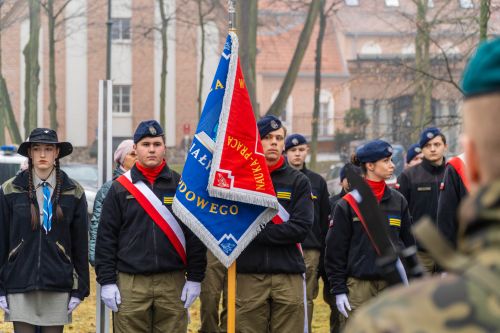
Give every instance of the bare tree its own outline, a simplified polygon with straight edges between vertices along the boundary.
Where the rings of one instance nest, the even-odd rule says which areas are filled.
[[[38,111],[37,107],[38,101],[38,89],[40,81],[39,75],[40,71],[40,66],[38,58],[39,48],[40,22],[40,2],[37,0],[28,0],[29,13],[30,19],[29,40],[23,51],[25,59],[26,72],[25,79],[25,116],[24,120],[25,134],[27,138],[32,129],[36,127],[37,123],[37,115]]]
[[[55,34],[57,21],[64,12],[64,10],[71,1],[72,0],[65,0],[59,8],[55,9],[54,6],[55,0],[48,0],[39,2],[45,11],[48,19],[49,67],[49,106],[48,106],[50,118],[50,128],[57,130],[58,126],[57,117],[57,98],[56,93],[57,89],[56,76],[56,54],[55,49],[56,39]]]
[[[335,11],[335,7],[339,2],[338,0],[328,2],[328,8],[326,8],[327,0],[320,0],[319,25],[319,30],[316,42],[315,69],[314,88],[314,103],[311,128],[312,126],[312,132],[310,143],[310,163],[309,167],[314,171],[316,168],[317,148],[318,134],[318,128],[320,105],[321,81],[321,72],[323,48],[323,44],[327,22],[327,18]]]
[[[257,44],[258,9],[258,0],[241,0],[237,2],[237,16],[238,14],[237,24],[239,28],[239,34],[240,44],[246,46],[239,49],[241,65],[245,77],[245,81],[253,108],[254,113],[256,116],[260,114],[256,94],[256,66]]]
[[[316,19],[320,10],[320,0],[311,0],[306,20],[302,30],[291,62],[288,69],[284,80],[280,88],[278,95],[270,107],[266,114],[271,115],[279,116],[284,108],[295,83],[304,55],[310,40]]]
[[[198,21],[198,25],[201,29],[200,40],[200,62],[198,82],[198,92],[197,103],[198,119],[200,118],[203,105],[203,87],[204,73],[206,46],[206,25],[207,17],[209,17],[216,7],[218,2],[217,0],[196,0],[197,7]]]

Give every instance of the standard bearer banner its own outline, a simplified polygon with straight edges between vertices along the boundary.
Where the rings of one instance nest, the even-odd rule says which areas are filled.
[[[173,209],[176,214],[205,244],[227,268],[254,238],[265,224],[273,218],[278,211],[278,203],[266,163],[259,137],[255,119],[238,59],[238,41],[236,35],[230,32],[227,38],[213,82],[208,96],[185,164],[181,180],[174,199]]]

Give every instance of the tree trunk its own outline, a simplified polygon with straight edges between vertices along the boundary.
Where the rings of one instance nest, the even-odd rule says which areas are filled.
[[[57,98],[56,94],[57,88],[56,82],[55,55],[55,27],[54,4],[54,0],[48,0],[47,3],[48,30],[49,52],[49,91],[50,99],[48,108],[50,117],[50,128],[51,128],[57,131],[58,126],[57,117]]]
[[[432,121],[432,79],[425,73],[430,73],[431,68],[430,59],[430,26],[426,19],[427,7],[427,0],[416,0],[417,9],[415,47],[415,68],[416,66],[415,82],[416,86],[413,104],[412,123],[414,130],[412,134],[412,141],[416,140],[420,131],[424,126]]]
[[[202,0],[197,0],[198,10],[198,23],[200,27],[201,31],[200,60],[200,64],[198,82],[198,92],[197,103],[198,119],[200,119],[202,110],[202,105],[203,101],[202,99],[204,74],[205,58],[205,25],[203,11],[203,7]]]
[[[161,66],[161,70],[160,83],[161,81],[160,90],[160,123],[163,129],[166,125],[165,108],[166,110],[166,87],[167,71],[168,49],[168,35],[167,37],[168,20],[166,16],[164,0],[158,0],[159,8],[160,6],[161,26],[162,54]]]
[[[4,121],[9,133],[11,139],[14,143],[19,144],[23,141],[13,112],[7,87],[6,82],[2,74],[0,74],[0,104],[1,110],[0,114],[4,115]]]
[[[325,7],[325,0],[320,0],[319,25],[319,30],[316,42],[315,70],[314,89],[314,104],[312,120],[312,133],[310,143],[310,161],[309,168],[316,171],[318,136],[318,126],[320,106],[321,78],[322,52],[323,43],[326,26]]]
[[[38,89],[40,81],[39,77],[40,67],[38,59],[39,47],[40,17],[40,5],[39,0],[29,0],[28,2],[30,19],[29,40],[23,51],[25,59],[26,74],[25,79],[25,116],[24,121],[25,133],[25,137],[28,137],[31,130],[37,127],[37,115]]]
[[[480,37],[480,41],[484,41],[487,39],[488,27],[488,23],[490,15],[490,12],[491,0],[481,0],[480,3],[480,15],[479,19]]]
[[[257,37],[258,13],[258,0],[241,0],[237,2],[237,13],[238,17],[237,22],[239,26],[239,36],[240,44],[245,46],[239,48],[240,60],[245,79],[246,85],[253,108],[254,113],[257,117],[260,113],[256,95],[256,63]]]
[[[288,69],[284,80],[280,88],[278,95],[266,114],[269,115],[279,116],[286,105],[287,100],[292,90],[302,62],[305,53],[308,46],[315,22],[319,12],[320,4],[320,0],[312,0],[310,5],[305,24],[299,38],[292,60]]]

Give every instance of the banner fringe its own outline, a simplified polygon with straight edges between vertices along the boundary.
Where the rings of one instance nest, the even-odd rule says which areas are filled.
[[[206,231],[207,230],[193,214],[181,204],[175,196],[173,203],[172,208],[176,216],[198,237],[226,268],[230,266],[247,246],[249,245],[258,234],[265,226],[276,214],[272,208],[268,208],[261,213],[249,227],[245,233],[240,238],[233,252],[228,256],[218,245],[219,240],[215,239],[211,233]]]

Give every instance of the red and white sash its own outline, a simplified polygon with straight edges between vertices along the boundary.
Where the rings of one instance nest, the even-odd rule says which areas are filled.
[[[165,234],[178,253],[185,265],[187,264],[186,247],[186,243],[184,234],[177,220],[154,193],[143,181],[139,181],[134,184],[131,178],[130,169],[116,180],[125,187],[130,192],[145,211]]]
[[[462,154],[455,157],[451,158],[448,162],[456,171],[458,174],[467,190],[468,191],[470,191],[469,185],[469,181],[463,154]]]
[[[307,303],[307,299],[306,278],[305,273],[302,274],[303,280],[303,292],[304,314],[304,333],[309,333],[308,330],[308,322]],[[286,210],[280,203],[279,205],[279,209],[278,213],[272,220],[273,223],[278,225],[281,224],[288,222],[290,215]],[[303,257],[303,252],[302,247],[300,243],[295,244],[302,255]]]

